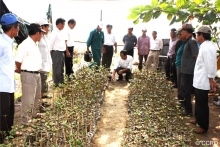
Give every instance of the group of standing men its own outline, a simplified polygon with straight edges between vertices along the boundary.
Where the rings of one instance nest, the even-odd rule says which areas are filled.
[[[195,95],[195,120],[190,120],[190,124],[191,123],[199,126],[194,129],[194,132],[199,134],[207,132],[209,127],[209,115],[208,98],[208,94],[209,90],[216,91],[214,77],[215,79],[217,68],[216,54],[216,50],[214,47],[213,42],[211,42],[211,32],[210,28],[206,26],[202,26],[197,29],[196,35],[193,34],[194,30],[191,24],[186,23],[181,26],[183,27],[177,30],[172,28],[170,34],[171,38],[169,46],[168,56],[165,67],[166,71],[166,75],[168,79],[171,77],[171,79],[174,83],[174,87],[178,87],[178,98],[180,102],[180,105],[184,110],[181,115],[188,116],[192,116],[193,112],[192,108],[191,95],[194,89]]]
[[[47,19],[43,19],[36,23],[32,23],[27,26],[28,30],[28,36],[18,47],[15,59],[13,54],[14,48],[14,37],[18,36],[20,22],[14,14],[10,13],[7,13],[2,16],[1,21],[3,32],[0,38],[0,132],[0,144],[3,143],[4,139],[9,133],[13,125],[14,117],[14,94],[16,86],[14,76],[14,72],[19,73],[21,78],[22,93],[21,102],[21,123],[23,126],[27,126],[29,120],[43,115],[38,113],[41,107],[43,98],[51,98],[45,94],[48,90],[48,85],[47,80],[49,72],[53,69],[53,79],[55,86],[60,86],[60,84],[64,83],[64,78],[63,74],[64,70],[64,62],[66,69],[66,74],[69,78],[73,72],[72,68],[73,64],[74,37],[73,30],[76,24],[75,19],[70,19],[68,22],[69,29],[68,34],[64,34],[62,31],[65,25],[65,20],[59,17],[56,21],[56,27],[51,34],[49,40],[47,35],[49,31],[49,24]],[[19,136],[23,134],[16,132],[15,136]],[[39,99],[40,101],[40,108],[39,105]]]

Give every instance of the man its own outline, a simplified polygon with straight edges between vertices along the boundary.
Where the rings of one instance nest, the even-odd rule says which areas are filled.
[[[131,27],[128,28],[128,33],[123,37],[124,49],[125,50],[127,51],[127,54],[133,57],[134,50],[134,46],[135,47],[137,43],[137,39],[135,35],[133,35],[132,31],[133,33],[133,28]]]
[[[45,94],[46,93],[48,92],[48,83],[47,81],[50,70],[51,72],[52,66],[52,61],[50,51],[49,41],[47,35],[49,31],[49,24],[47,19],[43,19],[39,21],[38,24],[40,24],[42,28],[45,32],[44,31],[40,41],[39,42],[38,46],[41,54],[42,60],[42,68],[40,72],[41,80],[41,100],[45,98],[50,98],[52,97]],[[47,106],[49,106],[50,105],[46,102],[41,101],[42,106],[40,107],[40,111],[43,112],[44,112],[43,108]]]
[[[22,88],[21,107],[22,114],[21,115],[21,124],[25,126],[26,124],[27,126],[28,119],[30,119],[37,116],[38,102],[39,99],[41,94],[41,82],[40,71],[42,68],[42,61],[41,54],[37,45],[37,42],[40,41],[40,40],[42,36],[42,32],[45,32],[38,23],[33,23],[28,26],[28,29],[29,37],[22,42],[18,47],[16,58],[16,73],[20,73],[21,79]]]
[[[181,64],[181,84],[180,89],[181,101],[184,101],[184,106],[185,110],[183,111],[182,115],[187,116],[192,116],[192,112],[191,95],[192,88],[193,82],[193,78],[194,68],[197,56],[198,56],[198,49],[197,42],[194,40],[192,38],[193,29],[191,24],[187,23],[186,23],[182,25],[182,31],[181,33],[184,40],[185,38],[185,44],[182,55]]]
[[[101,52],[103,47],[104,39],[104,34],[102,30],[103,26],[103,24],[101,21],[99,25],[97,25],[97,28],[90,32],[89,39],[88,37],[87,44],[87,52],[90,52],[89,48],[91,45],[91,50],[93,55],[93,59],[96,65],[99,66],[100,66],[101,54]]]
[[[198,28],[197,35],[197,39],[201,44],[197,60],[196,61],[194,72],[193,85],[195,88],[195,120],[191,120],[190,122],[198,125],[199,126],[194,129],[194,132],[199,134],[207,132],[209,127],[209,113],[208,98],[208,94],[209,90],[216,91],[216,85],[214,79],[216,75],[217,71],[216,50],[212,42],[211,41],[211,29],[206,26],[202,26]]]
[[[66,74],[69,78],[70,76],[70,75],[74,73],[73,68],[73,57],[74,45],[74,41],[75,37],[74,39],[75,33],[74,35],[74,30],[73,30],[76,24],[76,21],[74,19],[70,19],[68,22],[68,26],[69,28],[68,30],[67,43],[68,50],[70,54],[70,57],[65,56],[65,62]]]
[[[114,69],[112,76],[112,80],[115,81],[115,72],[116,74],[116,71],[119,76],[120,77],[116,80],[119,81],[123,80],[123,78],[122,74],[125,73],[126,73],[126,81],[130,82],[129,81],[129,80],[131,77],[131,72],[133,60],[133,57],[129,55],[127,55],[127,51],[126,50],[122,50],[120,53],[120,57],[116,63]]]
[[[146,68],[147,70],[152,63],[153,60],[153,66],[151,70],[152,71],[154,72],[154,70],[155,72],[158,66],[159,61],[159,57],[160,51],[163,47],[163,43],[162,39],[158,39],[157,36],[157,32],[155,31],[152,32],[152,37],[153,37],[150,41],[150,51],[149,55],[147,59],[146,66]]]
[[[7,13],[3,15],[1,19],[1,23],[3,31],[2,35],[0,37],[0,132],[1,130],[0,137],[0,144],[4,143],[5,134],[2,133],[6,130],[7,136],[13,125],[14,115],[14,95],[15,87],[14,72],[15,68],[14,64],[13,45],[14,41],[13,38],[17,36],[18,36],[19,28],[19,22],[17,18],[14,14],[10,13]]]
[[[113,52],[117,53],[117,44],[114,34],[113,35],[111,31],[112,29],[112,25],[109,25],[109,24],[105,27],[107,28],[107,32],[104,35],[104,47],[102,59],[102,65],[106,67],[104,68],[108,68],[110,71],[110,67],[112,62]],[[113,46],[115,46],[115,51],[113,47]]]
[[[150,49],[150,39],[146,34],[147,30],[145,27],[142,31],[142,37],[141,35],[138,39],[137,46],[139,58],[139,63],[138,67],[140,71],[142,69],[143,59],[143,57],[146,63],[147,59]]]
[[[177,88],[177,81],[176,74],[175,59],[175,50],[176,44],[178,40],[176,33],[176,29],[174,27],[173,30],[172,28],[170,32],[170,36],[169,49],[167,55],[167,59],[165,64],[165,68],[166,74],[167,79],[171,78],[171,80],[174,84],[173,87],[176,88]]]
[[[64,51],[66,52],[66,56],[69,57],[71,56],[66,45],[66,40],[64,35],[62,31],[65,25],[65,20],[62,18],[58,18],[56,21],[56,27],[51,34],[50,39],[50,47],[52,60],[53,64],[52,65],[53,77],[53,81],[55,85],[54,85],[55,87],[59,86],[59,85],[64,83]]]

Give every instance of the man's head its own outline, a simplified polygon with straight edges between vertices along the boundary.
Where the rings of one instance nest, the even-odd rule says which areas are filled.
[[[45,34],[48,34],[49,30],[49,23],[47,19],[44,18],[42,19],[38,22],[39,26],[40,24],[42,28],[45,32]]]
[[[182,28],[179,28],[176,32],[176,34],[179,40],[183,40],[181,33],[182,32]]]
[[[207,40],[209,40],[210,42],[211,38],[211,29],[209,27],[205,26],[202,26],[198,28],[197,33],[197,41],[201,43],[202,43]]]
[[[103,23],[101,21],[97,26],[97,30],[100,32],[101,31],[103,27]]]
[[[106,26],[106,28],[108,33],[112,33],[111,32],[113,26],[109,24]]]
[[[28,27],[28,32],[30,37],[36,42],[36,41],[40,41],[40,40],[42,36],[43,31],[45,34],[46,32],[46,31],[42,29],[42,27],[37,23],[31,23]]]
[[[129,27],[128,30],[128,34],[132,34],[133,30],[133,27]]]
[[[170,31],[170,37],[172,38],[176,38],[176,29],[174,28],[173,27]]]
[[[157,31],[153,31],[152,34],[152,36],[155,40],[157,36]]]
[[[65,25],[65,19],[61,18],[58,18],[56,21],[56,25],[59,30],[63,30],[63,29]]]
[[[146,35],[147,30],[148,29],[144,28],[142,30],[142,35]]]
[[[4,32],[5,33],[10,37],[12,38],[18,36],[19,28],[19,21],[15,15],[11,13],[8,13],[4,14],[1,18],[1,22],[2,28]]]
[[[126,60],[127,58],[127,51],[126,50],[122,50],[120,53],[120,55],[121,59]]]
[[[71,19],[68,21],[68,25],[70,29],[73,29],[75,27],[76,23],[77,22],[73,19]]]
[[[181,32],[183,39],[187,39],[192,36],[193,30],[194,32],[192,25],[193,24],[185,23],[182,25],[182,32]]]

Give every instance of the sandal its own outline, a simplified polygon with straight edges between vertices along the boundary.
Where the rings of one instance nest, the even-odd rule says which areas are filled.
[[[198,128],[194,128],[193,132],[197,134],[203,134],[207,132],[208,131],[206,131],[200,127],[196,127]]]
[[[194,125],[196,125],[196,120],[191,120],[188,122]]]

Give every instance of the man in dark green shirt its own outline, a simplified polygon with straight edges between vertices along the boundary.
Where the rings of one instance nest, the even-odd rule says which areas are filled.
[[[104,34],[102,30],[103,26],[103,25],[101,22],[97,27],[97,28],[90,32],[89,39],[88,37],[87,44],[87,52],[90,52],[89,48],[91,45],[91,49],[93,56],[93,58],[94,62],[98,65],[96,66],[100,66],[101,55],[101,51],[103,47],[104,39]]]

